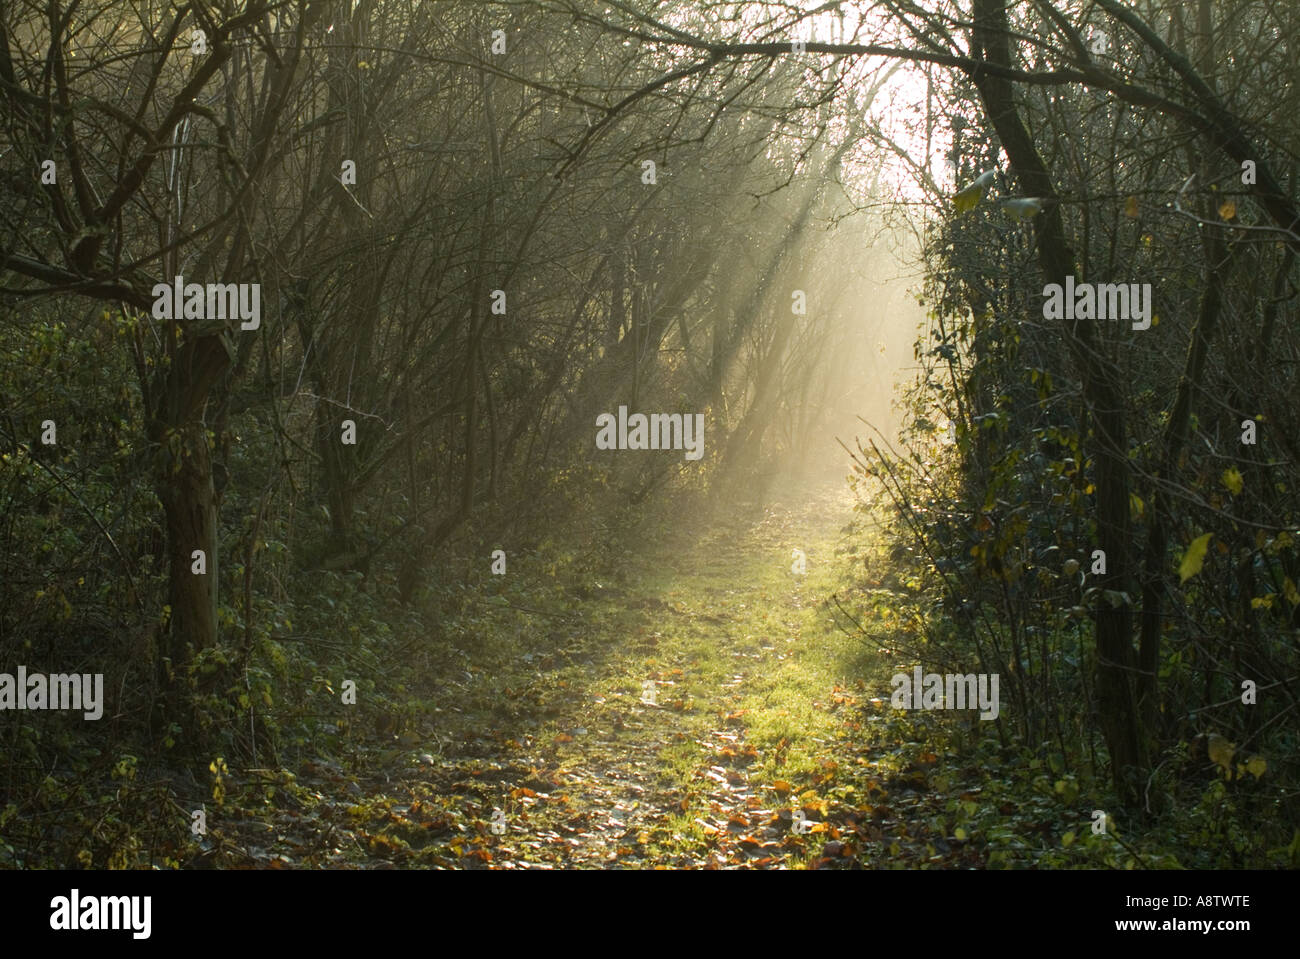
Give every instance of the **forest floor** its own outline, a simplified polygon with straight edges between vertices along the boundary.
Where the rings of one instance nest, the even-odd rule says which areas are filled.
[[[905,588],[865,575],[862,525],[843,483],[787,493],[769,505],[726,503],[647,532],[619,553],[609,576],[567,578],[557,569],[529,571],[526,558],[514,559],[499,591],[485,602],[476,629],[432,644],[422,669],[437,677],[397,729],[382,720],[374,733],[349,729],[346,748],[328,759],[306,755],[280,764],[291,771],[229,777],[225,807],[210,818],[204,857],[211,865],[283,868],[966,868],[985,865],[985,846],[966,835],[979,799],[979,771],[937,743],[953,741],[933,715],[892,710],[889,678],[899,668],[882,620],[859,619],[861,630],[840,613],[831,595]],[[806,556],[806,574],[793,572],[796,548]]]

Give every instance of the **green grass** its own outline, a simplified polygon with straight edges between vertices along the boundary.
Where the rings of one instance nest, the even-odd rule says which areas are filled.
[[[863,612],[870,600],[855,581],[854,559],[871,545],[860,528],[847,529],[853,504],[841,490],[824,488],[791,495],[766,511],[714,499],[666,511],[661,522],[628,529],[603,548],[575,549],[557,532],[553,547],[511,557],[508,576],[432,590],[421,601],[439,616],[437,634],[391,643],[401,653],[357,686],[366,692],[355,708],[324,703],[328,739],[311,740],[325,760],[296,763],[284,805],[253,801],[254,781],[236,769],[226,778],[226,811],[212,815],[207,843],[218,863],[370,868],[385,863],[446,868],[847,868],[954,864],[945,792],[927,787],[936,759],[926,742],[939,725],[871,704],[888,697],[893,619]],[[871,635],[861,636],[826,600],[839,590]],[[806,574],[790,570],[795,547],[806,553]],[[506,833],[495,834],[490,824],[496,809],[506,814]],[[646,682],[655,683],[656,706],[640,702]]]

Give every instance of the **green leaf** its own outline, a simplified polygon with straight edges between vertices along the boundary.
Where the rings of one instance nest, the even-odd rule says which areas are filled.
[[[1180,563],[1179,568],[1180,584],[1201,572],[1209,542],[1213,534],[1208,532],[1192,541]]]

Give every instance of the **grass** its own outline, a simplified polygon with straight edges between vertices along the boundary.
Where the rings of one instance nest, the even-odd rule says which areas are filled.
[[[826,599],[841,590],[857,608],[868,600],[855,578],[865,538],[842,487],[789,492],[774,508],[704,500],[589,549],[553,534],[554,545],[510,557],[508,575],[430,589],[421,600],[438,625],[432,633],[394,631],[380,668],[358,674],[358,705],[339,705],[337,675],[311,699],[315,725],[281,761],[293,768],[231,771],[223,777],[224,803],[208,803],[208,835],[172,852],[168,862],[267,867],[604,868],[847,868],[979,864],[977,846],[954,837],[953,775],[936,789],[939,720],[887,709],[893,620],[861,614],[869,635],[861,636]],[[792,572],[795,548],[806,556],[806,573]],[[656,703],[641,701],[650,682]]]

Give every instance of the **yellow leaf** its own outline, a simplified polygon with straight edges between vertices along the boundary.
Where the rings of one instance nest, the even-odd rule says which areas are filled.
[[[1202,569],[1209,542],[1213,534],[1206,533],[1194,540],[1189,546],[1180,563],[1179,569],[1180,583],[1186,582],[1190,578],[1198,574]]]
[[[959,840],[964,840],[968,837],[966,831],[962,828],[958,827],[954,832],[955,838]]]
[[[1262,757],[1258,756],[1254,756],[1245,763],[1246,771],[1250,772],[1257,779],[1264,774],[1267,769],[1267,761]]]
[[[1125,202],[1125,215],[1132,220],[1138,218],[1139,208],[1137,197],[1130,195]]]
[[[1219,215],[1224,220],[1230,220],[1234,218],[1236,214],[1235,202],[1230,199],[1226,199],[1221,205],[1219,209]]]
[[[1261,597],[1256,597],[1251,599],[1251,609],[1271,608],[1275,594],[1271,593]]]
[[[954,194],[954,206],[958,212],[967,212],[975,208],[984,196],[995,178],[996,170],[988,170],[977,177],[973,182]]]
[[[1043,206],[1043,198],[1030,197],[1026,198],[1011,198],[1001,201],[1000,205],[1007,215],[1018,221],[1038,215],[1041,211]]]
[[[1069,847],[1074,841],[1076,837],[1074,831],[1067,831],[1062,837],[1062,845],[1065,847]]]
[[[1233,496],[1239,495],[1242,491],[1243,487],[1243,478],[1240,472],[1234,467],[1229,467],[1222,473],[1222,480],[1223,484]]]
[[[1298,592],[1295,583],[1289,577],[1285,577],[1283,587],[1283,592],[1288,603],[1292,606],[1300,605],[1300,592]]]
[[[1207,736],[1207,750],[1209,758],[1227,772],[1231,772],[1231,761],[1235,752],[1235,745],[1220,735],[1212,733]]]

